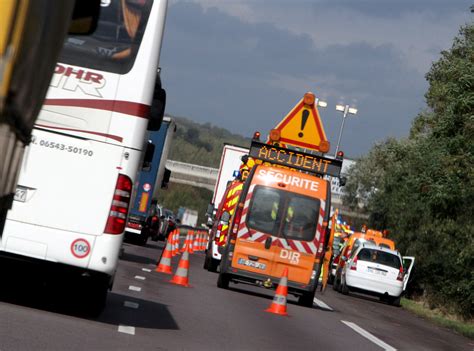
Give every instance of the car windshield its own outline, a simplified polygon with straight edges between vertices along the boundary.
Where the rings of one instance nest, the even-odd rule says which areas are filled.
[[[269,234],[295,240],[310,241],[314,239],[318,219],[320,200],[313,198],[268,187],[260,186],[256,186],[250,207],[247,223],[249,228]]]
[[[375,249],[364,248],[359,252],[358,256],[358,260],[363,261],[371,262],[391,267],[396,269],[400,269],[401,263],[399,256],[391,253]]]
[[[134,62],[141,42],[152,5],[153,0],[103,0],[101,3],[101,10],[97,28],[92,35],[86,36],[69,35],[66,39],[63,48],[58,62],[115,73],[124,74],[130,70]]]

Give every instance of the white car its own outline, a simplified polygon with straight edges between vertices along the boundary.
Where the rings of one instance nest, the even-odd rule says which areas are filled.
[[[346,294],[351,290],[370,294],[378,296],[392,305],[399,306],[401,296],[407,285],[410,273],[414,263],[414,257],[402,257],[398,251],[388,249],[371,244],[364,244],[355,250],[347,261],[341,273],[340,284],[337,290]],[[402,265],[405,261],[405,267]]]

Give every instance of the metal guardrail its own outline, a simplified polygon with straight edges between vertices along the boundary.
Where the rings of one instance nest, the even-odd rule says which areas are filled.
[[[216,168],[207,167],[193,164],[186,163],[178,161],[171,160],[167,160],[166,166],[172,173],[177,174],[182,174],[191,175],[200,178],[205,178],[210,179],[216,181],[217,179],[219,170]]]

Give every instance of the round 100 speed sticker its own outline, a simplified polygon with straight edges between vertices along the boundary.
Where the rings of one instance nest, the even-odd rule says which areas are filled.
[[[77,258],[85,258],[90,252],[90,245],[88,241],[84,239],[76,239],[71,245],[71,251],[73,255]]]

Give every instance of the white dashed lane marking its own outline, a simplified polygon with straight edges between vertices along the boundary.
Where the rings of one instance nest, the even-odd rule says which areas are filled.
[[[313,302],[318,306],[321,308],[331,311],[333,311],[333,309],[325,303],[322,301],[316,298],[314,298]]]
[[[379,339],[354,323],[346,321],[341,320],[341,322],[345,324],[358,333],[385,350],[390,351],[396,351],[396,349]]]
[[[118,332],[124,333],[126,334],[135,335],[135,327],[131,326],[129,326],[119,325],[118,330]]]
[[[141,287],[133,286],[131,286],[133,285],[129,286],[129,290],[140,292],[141,291]]]
[[[142,268],[142,271],[146,272],[150,272],[153,270],[146,268]]]
[[[135,276],[135,279],[140,280],[146,280],[146,278],[142,276],[137,276],[139,275]]]
[[[125,301],[124,304],[125,307],[136,309],[139,307],[139,304],[134,302],[129,301]]]

